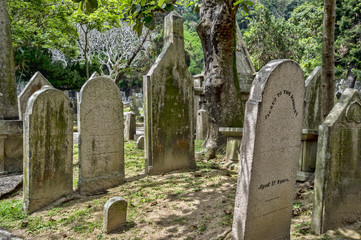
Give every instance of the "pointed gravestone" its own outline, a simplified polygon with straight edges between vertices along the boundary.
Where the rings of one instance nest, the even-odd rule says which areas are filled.
[[[318,126],[322,123],[321,116],[321,67],[316,67],[314,70],[306,80],[305,83],[306,90],[305,91],[305,108],[303,126],[302,142],[301,149],[299,169],[297,180],[304,181],[314,172],[316,161],[317,148],[318,130]]]
[[[17,97],[15,75],[14,63],[14,59],[12,49],[11,37],[9,19],[7,4],[7,0],[0,0],[0,119],[5,119],[9,120],[18,119],[18,114]]]
[[[53,202],[63,196],[73,192],[73,166],[72,121],[70,113],[69,101],[65,95],[59,90],[47,87],[46,86],[32,95],[28,102],[24,120],[24,180],[23,184],[24,194],[24,209],[26,213],[31,213]]]
[[[304,85],[304,80],[302,71],[298,64],[290,60],[276,60],[270,62],[258,72],[251,89],[249,101],[247,101],[242,143],[241,158],[239,166],[232,235],[233,239],[290,239],[291,214],[293,202],[293,191],[295,186],[303,117]]]
[[[108,188],[118,185],[124,181],[124,132],[123,107],[121,94],[117,86],[110,78],[102,77],[95,77],[88,80],[80,90],[78,120],[79,144],[79,181],[78,186],[81,194],[87,194],[103,192]]]
[[[183,22],[181,17],[176,12],[172,12],[165,17],[164,38],[164,47],[162,52],[146,76],[144,76],[145,108],[145,139],[146,173],[153,174],[158,174],[180,169],[195,168],[194,149],[193,108],[193,88],[192,77],[188,71],[185,62],[183,30]]]
[[[249,96],[249,92],[251,88],[255,73],[255,70],[246,46],[243,40],[243,38],[240,30],[238,24],[236,24],[236,34],[237,38],[236,47],[237,51],[236,52],[236,63],[238,78],[239,83],[241,92],[242,100],[243,104],[247,101]],[[245,109],[244,105],[242,109]]]
[[[312,222],[311,226],[313,231],[318,234],[322,234],[328,230],[337,228],[351,223],[361,219],[361,119],[361,99],[360,92],[354,89],[346,89],[337,103],[319,128],[319,134],[316,171],[315,178],[315,194],[313,206]]]
[[[36,72],[19,95],[18,98],[19,106],[19,118],[22,120],[26,109],[26,105],[28,100],[31,96],[34,93],[38,90],[42,88],[43,86],[48,85],[52,87],[51,83],[39,72]]]

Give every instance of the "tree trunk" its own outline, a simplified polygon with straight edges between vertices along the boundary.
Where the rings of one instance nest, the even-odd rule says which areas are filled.
[[[321,97],[322,101],[321,108],[321,114],[322,120],[323,122],[331,110],[334,104],[335,81],[334,78],[334,36],[335,26],[336,4],[336,0],[324,0],[324,7],[323,30],[323,34],[322,57],[322,84]]]
[[[204,147],[209,158],[214,158],[216,152],[225,142],[225,137],[218,131],[220,127],[242,127],[243,123],[243,112],[240,87],[237,75],[236,60],[236,41],[235,20],[237,8],[233,6],[234,1],[230,0],[201,0],[200,15],[201,21],[197,28],[197,31],[202,43],[205,63],[205,73],[204,71],[205,86],[206,108],[209,114],[209,128]]]

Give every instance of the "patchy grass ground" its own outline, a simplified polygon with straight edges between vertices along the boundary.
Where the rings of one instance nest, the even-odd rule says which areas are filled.
[[[231,228],[237,173],[219,168],[220,158],[207,162],[201,161],[197,162],[197,172],[177,172],[160,176],[144,176],[144,150],[136,150],[134,141],[125,143],[125,158],[126,182],[120,186],[110,189],[107,194],[92,196],[70,201],[55,207],[26,216],[22,211],[22,192],[20,191],[8,198],[0,201],[0,227],[26,239],[142,239],[155,239],[159,240],[174,239],[202,239],[206,240],[213,239]],[[297,184],[294,205],[294,216],[292,220],[291,239],[360,239],[361,223],[355,224],[346,228],[338,229],[319,236],[312,235],[310,231],[310,225],[312,209],[313,191],[312,186]],[[128,207],[127,226],[118,232],[107,235],[102,233],[103,207],[108,198],[120,196],[128,200]],[[76,189],[78,174],[77,161],[78,163],[77,146],[74,146],[74,189]],[[200,142],[196,142],[196,150],[200,149]]]

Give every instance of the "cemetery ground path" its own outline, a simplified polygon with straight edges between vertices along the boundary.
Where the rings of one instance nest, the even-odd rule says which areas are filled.
[[[125,158],[126,182],[110,190],[105,194],[89,196],[67,202],[47,210],[37,212],[29,216],[25,216],[22,211],[22,191],[17,192],[5,199],[0,200],[0,227],[7,230],[24,239],[143,239],[159,240],[178,239],[193,239],[208,240],[220,235],[231,228],[233,213],[237,176],[236,172],[219,168],[220,158],[207,162],[203,161],[197,161],[197,172],[176,172],[168,174],[155,176],[145,176],[144,171],[144,165],[143,150],[135,149],[135,141],[125,142]],[[312,211],[313,192],[312,185],[302,184],[297,184],[294,205],[294,215],[292,219],[291,234],[291,240],[312,239],[360,239],[361,229],[361,222],[348,227],[328,232],[320,236],[313,236],[310,231],[310,223]],[[128,200],[128,207],[127,226],[117,232],[107,235],[102,233],[103,207],[108,198],[120,196]],[[74,151],[74,187],[77,182],[77,149],[75,146]]]

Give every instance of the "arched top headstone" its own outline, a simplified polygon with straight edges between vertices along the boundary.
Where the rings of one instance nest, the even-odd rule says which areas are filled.
[[[304,80],[302,71],[299,65],[291,60],[276,60],[270,62],[259,71],[253,83],[249,99],[246,104],[246,111],[244,123],[237,187],[232,234],[233,239],[239,240],[244,239],[290,239],[290,227],[294,185],[296,181],[298,158],[300,150],[303,115],[304,89]]]
[[[72,156],[73,142],[72,121],[69,100],[63,92],[54,88],[44,87],[33,94],[28,101],[24,119],[24,212],[31,213],[53,202],[63,196],[73,192],[73,171]]]
[[[79,160],[79,177],[78,188],[81,194],[89,194],[103,192],[108,188],[115,186],[124,181],[124,131],[123,108],[122,97],[120,92],[113,80],[107,77],[95,77],[89,79],[82,87],[80,91],[78,105]]]

